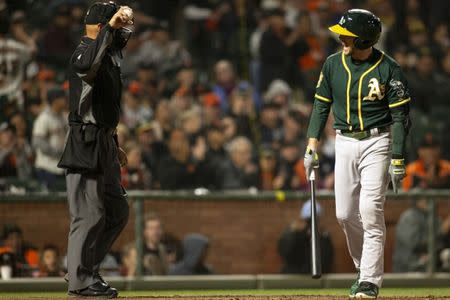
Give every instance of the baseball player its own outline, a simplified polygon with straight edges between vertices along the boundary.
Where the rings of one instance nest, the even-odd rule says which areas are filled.
[[[120,102],[122,90],[120,67],[121,50],[126,44],[131,32],[123,27],[132,22],[132,10],[127,7],[120,7],[112,2],[97,2],[90,7],[85,18],[86,33],[70,59],[69,75],[70,91],[70,111],[69,118],[70,130],[59,166],[66,169],[66,177],[68,201],[71,220],[68,242],[68,290],[70,296],[82,297],[115,298],[119,293],[101,278],[99,271],[100,264],[127,222],[129,209],[124,190],[120,183],[120,165],[126,164],[126,154],[119,148],[115,131],[120,115]]]
[[[307,134],[308,142],[304,162],[307,175],[320,165],[317,152],[319,140],[331,108],[335,119],[334,127],[337,133],[336,142],[335,187],[336,216],[345,234],[350,255],[358,272],[358,277],[350,290],[350,298],[377,298],[383,275],[383,261],[385,237],[385,225],[383,208],[390,175],[395,191],[405,175],[404,152],[405,140],[409,126],[409,106],[410,98],[405,78],[398,64],[389,56],[373,47],[378,41],[381,31],[381,20],[370,12],[362,9],[352,9],[345,13],[337,24],[328,29],[337,34],[343,46],[343,50],[328,57],[322,69],[316,88],[315,100]]]

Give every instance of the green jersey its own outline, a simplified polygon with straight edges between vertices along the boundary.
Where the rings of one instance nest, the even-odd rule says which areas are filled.
[[[364,61],[356,61],[349,55],[344,55],[342,51],[328,57],[322,69],[316,88],[315,100],[308,130],[308,137],[319,139],[328,117],[331,108],[332,109],[335,121],[333,128],[344,131],[362,131],[393,125],[393,155],[399,157],[403,156],[405,138],[409,121],[409,106],[410,98],[406,80],[400,67],[393,59],[382,52],[374,48],[370,57]]]

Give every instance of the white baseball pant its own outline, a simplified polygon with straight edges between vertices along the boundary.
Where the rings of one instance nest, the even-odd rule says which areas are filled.
[[[382,133],[363,140],[359,140],[337,134],[336,140],[335,185],[336,217],[345,234],[349,252],[356,268],[360,270],[360,282],[367,281],[381,287],[384,267],[385,222],[384,217],[384,209],[385,195],[389,180],[388,171],[391,155],[391,140],[390,133]]]

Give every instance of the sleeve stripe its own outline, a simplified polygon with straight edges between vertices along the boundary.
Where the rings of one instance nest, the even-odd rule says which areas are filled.
[[[321,96],[317,94],[316,93],[314,97],[325,102],[331,103],[332,101],[332,100],[325,97]]]
[[[394,108],[402,105],[410,101],[411,99],[412,98],[408,98],[406,99],[399,101],[401,102],[394,103],[389,105],[389,108]]]

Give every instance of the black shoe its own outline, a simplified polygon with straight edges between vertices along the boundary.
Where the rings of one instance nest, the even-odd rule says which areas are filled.
[[[72,297],[85,297],[85,298],[89,297],[103,299],[108,299],[115,298],[119,295],[118,294],[117,290],[112,288],[106,287],[100,282],[98,282],[84,289],[74,291],[70,291],[69,290],[68,295]]]
[[[101,275],[97,272],[95,272],[93,277],[98,280],[106,287],[110,287],[109,283],[105,281]],[[67,272],[64,277],[65,282],[69,283],[69,275]]]
[[[110,287],[109,283],[104,280],[102,276],[101,276],[99,272],[95,272],[93,275],[93,276],[95,280],[100,280],[98,281],[102,283],[102,285],[104,285],[106,287]]]

